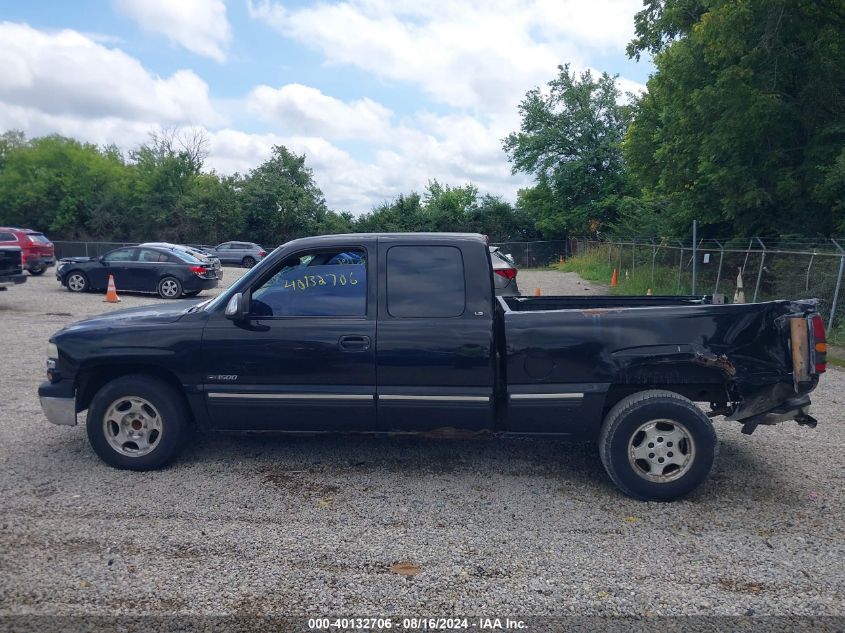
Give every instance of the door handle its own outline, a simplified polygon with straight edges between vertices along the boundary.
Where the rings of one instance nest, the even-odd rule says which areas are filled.
[[[339,347],[345,351],[367,351],[370,347],[370,339],[368,336],[358,335],[346,335],[339,338]]]

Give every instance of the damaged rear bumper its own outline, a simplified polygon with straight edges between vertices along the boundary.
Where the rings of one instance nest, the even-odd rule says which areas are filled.
[[[794,420],[799,424],[813,428],[817,426],[817,420],[809,414],[811,402],[809,394],[802,394],[789,399],[766,411],[745,418],[739,419],[736,414],[726,417],[730,420],[738,420],[743,424],[742,433],[750,435],[760,425],[772,425],[787,421]]]

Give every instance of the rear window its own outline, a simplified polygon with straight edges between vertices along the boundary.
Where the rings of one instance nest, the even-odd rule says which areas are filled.
[[[183,262],[193,264],[202,264],[203,262],[192,254],[182,250],[175,249],[170,253],[175,257]]]
[[[42,234],[38,233],[30,233],[26,235],[32,243],[33,242],[44,244],[49,244],[50,242],[48,238]]]
[[[465,277],[462,256],[458,248],[450,246],[394,246],[387,251],[387,310],[392,317],[407,318],[424,317],[433,318],[447,318],[461,316],[465,309]]]

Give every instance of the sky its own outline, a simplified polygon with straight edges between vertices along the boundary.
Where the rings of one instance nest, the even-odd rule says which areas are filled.
[[[148,140],[150,132],[161,127],[205,129],[210,146],[206,167],[222,174],[245,173],[268,158],[273,145],[283,145],[304,156],[331,209],[359,214],[399,194],[424,190],[430,178],[451,185],[474,184],[482,191],[514,201],[518,189],[531,183],[525,175],[513,175],[500,141],[520,124],[518,105],[527,91],[556,77],[558,64],[570,63],[572,70],[616,73],[622,91],[641,91],[653,68],[649,61],[630,61],[623,50],[633,35],[633,17],[643,0],[357,0],[310,2],[279,0],[23,0],[1,0],[0,5],[0,131],[19,128],[30,137],[58,133],[96,144],[115,144],[126,151]]]

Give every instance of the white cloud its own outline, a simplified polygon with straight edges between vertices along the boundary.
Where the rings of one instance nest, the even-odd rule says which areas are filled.
[[[231,39],[231,30],[226,13],[226,7],[223,0],[113,0],[117,10],[133,19],[146,31],[161,34],[173,42],[195,53],[212,58],[219,62],[225,61],[227,47]]]
[[[111,118],[162,124],[196,123],[213,124],[220,120],[210,102],[207,84],[190,70],[180,70],[165,79],[148,72],[136,59],[117,49],[108,48],[75,31],[67,30],[51,33],[37,30],[27,25],[3,22],[0,27],[0,103],[5,107],[17,106],[34,108],[45,115],[78,117],[86,119]]]
[[[247,109],[263,120],[272,124],[282,132],[321,136],[330,139],[358,139],[373,140],[385,138],[392,114],[387,108],[368,98],[356,100],[348,103],[327,95],[314,88],[300,84],[289,84],[277,89],[263,84],[252,90],[246,100]]]
[[[560,62],[571,62],[574,68],[586,68],[587,53],[604,54],[622,49],[633,34],[633,13],[641,7],[641,0],[535,0],[527,3],[514,0],[472,0],[447,4],[436,0],[356,0],[308,5],[293,10],[270,0],[249,0],[249,13],[285,35],[321,52],[328,63],[354,66],[384,79],[416,84],[433,99],[449,106],[495,112],[511,111],[529,88],[547,82]]]

